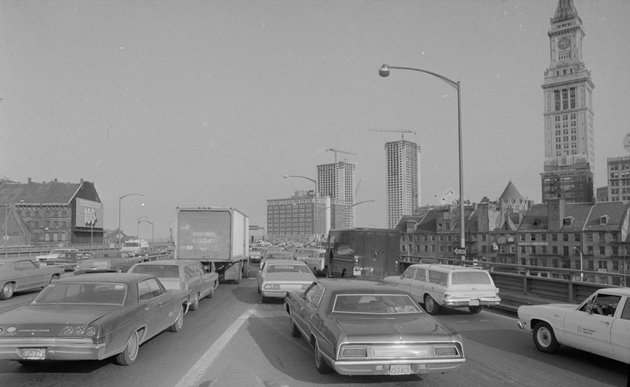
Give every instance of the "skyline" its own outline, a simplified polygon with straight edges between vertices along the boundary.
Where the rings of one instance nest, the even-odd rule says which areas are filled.
[[[106,229],[118,227],[118,197],[131,192],[142,192],[145,197],[124,199],[122,225],[127,234],[136,232],[136,219],[144,216],[154,223],[156,237],[168,237],[177,207],[196,206],[235,207],[249,215],[251,224],[266,227],[266,199],[290,198],[295,191],[312,189],[312,183],[301,179],[283,179],[284,174],[316,177],[316,166],[334,162],[334,155],[325,149],[336,148],[357,154],[346,159],[356,163],[357,201],[375,200],[356,207],[356,227],[386,227],[386,180],[385,143],[401,139],[399,134],[378,133],[373,130],[412,130],[418,134],[404,137],[420,145],[421,205],[436,204],[447,191],[458,192],[456,93],[444,83],[427,75],[398,71],[383,79],[377,73],[381,65],[419,67],[461,82],[465,200],[478,202],[484,195],[495,201],[511,179],[524,198],[541,202],[540,175],[544,162],[543,73],[550,63],[548,30],[558,1],[365,1],[337,2],[305,1],[198,1],[192,2],[0,1],[0,51],[5,64],[0,71],[0,175],[15,181],[93,181],[104,205]],[[624,38],[629,35],[630,2],[622,1],[573,1],[585,28],[584,61],[594,83],[595,188],[606,185],[606,158],[627,155],[621,140],[629,131],[621,106],[627,105],[630,53]],[[143,236],[151,235],[149,225],[141,226]]]

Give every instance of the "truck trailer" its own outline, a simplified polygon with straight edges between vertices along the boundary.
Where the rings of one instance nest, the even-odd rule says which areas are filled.
[[[358,278],[377,280],[389,275],[395,275],[400,273],[400,232],[390,229],[366,228],[354,228],[352,229],[334,229],[329,231],[326,252],[326,264],[324,269],[327,277]]]
[[[238,283],[243,277],[246,272],[245,266],[249,249],[249,218],[237,209],[231,208],[202,207],[192,208],[178,208],[177,213],[176,244],[175,249],[175,259],[199,260],[206,270],[218,273],[220,281],[227,281]]]

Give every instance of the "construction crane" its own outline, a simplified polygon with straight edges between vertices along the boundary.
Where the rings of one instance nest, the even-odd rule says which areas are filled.
[[[351,155],[357,155],[357,154],[350,152],[345,151],[334,148],[330,148],[325,150],[328,151],[334,152],[335,156],[335,165],[337,162],[337,154],[339,153]]]
[[[368,131],[381,132],[388,132],[401,133],[401,139],[404,140],[404,135],[405,133],[414,134],[418,134],[414,131],[408,130],[383,130],[375,129],[371,129]]]

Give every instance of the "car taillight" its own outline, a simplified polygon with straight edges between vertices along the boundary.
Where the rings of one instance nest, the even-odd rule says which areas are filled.
[[[367,358],[368,354],[366,353],[368,352],[367,347],[361,346],[344,346],[342,349],[341,353],[341,357],[344,358]]]
[[[265,289],[280,289],[280,285],[278,284],[266,284],[262,287]]]

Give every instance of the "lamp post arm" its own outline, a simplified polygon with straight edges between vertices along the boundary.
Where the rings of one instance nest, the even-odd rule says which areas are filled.
[[[390,69],[396,69],[416,71],[428,74],[440,79],[451,86],[457,90],[459,90],[459,84],[461,84],[457,81],[454,81],[446,77],[431,71],[415,68],[411,67],[395,66],[389,66],[388,64],[387,68]]]

